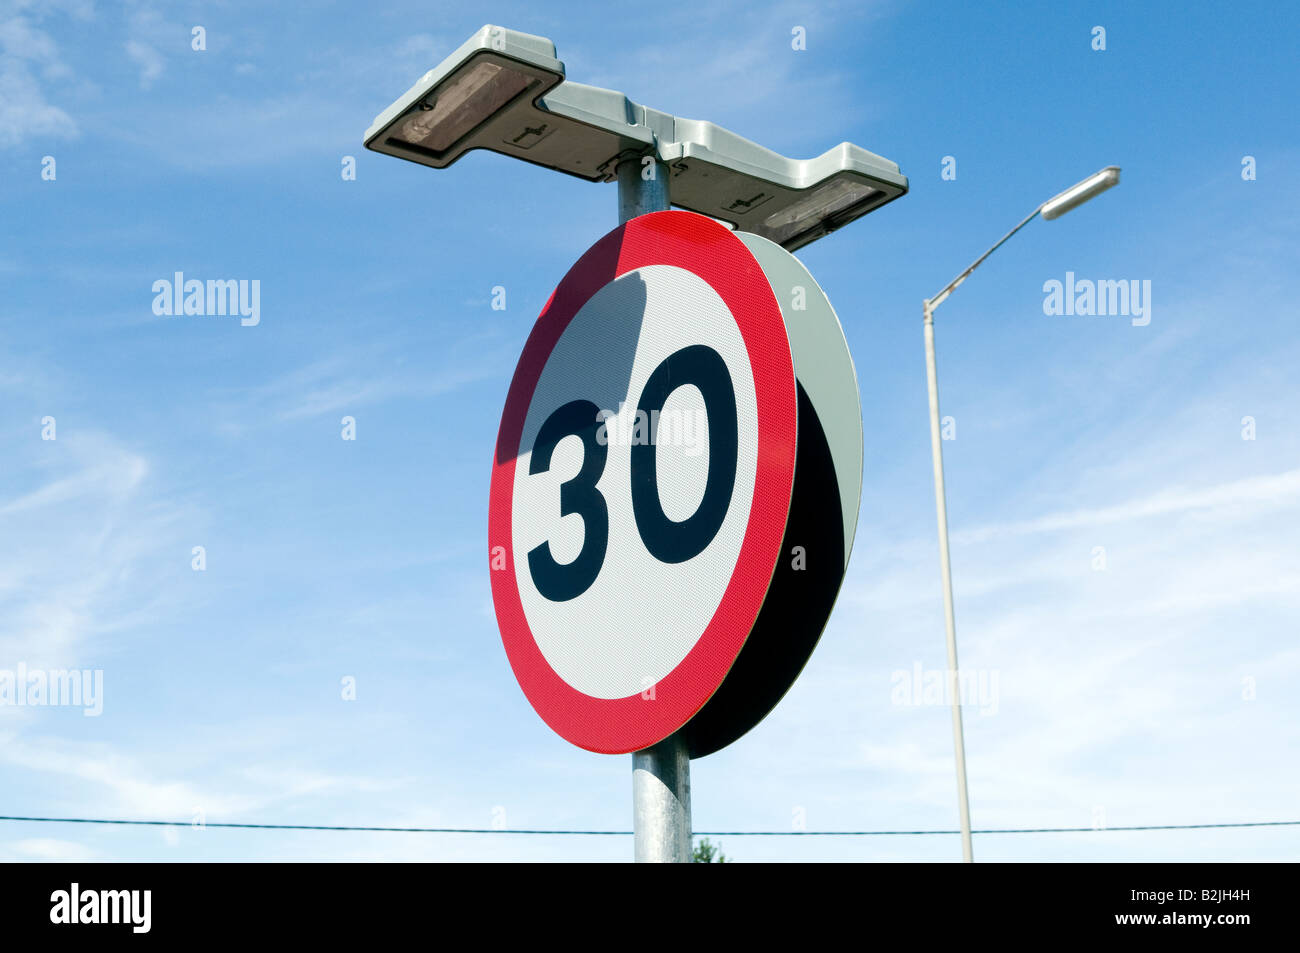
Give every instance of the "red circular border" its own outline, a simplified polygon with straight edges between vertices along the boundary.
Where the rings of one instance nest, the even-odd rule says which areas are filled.
[[[494,604],[505,649],[518,682],[536,711],[553,730],[580,748],[602,753],[625,753],[649,747],[678,730],[704,705],[724,680],[759,615],[780,551],[791,499],[796,452],[797,395],[790,348],[781,311],[764,272],[748,248],[727,227],[699,214],[672,210],[643,215],[608,233],[586,252],[559,283],[530,334],[510,386],[498,436],[490,490],[489,553],[503,546],[507,566],[490,571]],[[703,634],[685,658],[655,685],[653,701],[638,694],[613,700],[586,695],[566,683],[546,662],[528,626],[517,586],[512,541],[512,513],[515,465],[526,415],[544,366],[571,319],[600,288],[631,270],[652,265],[666,265],[687,269],[708,283],[722,298],[740,329],[754,376],[758,419],[758,452],[754,499],[737,563],[719,605]]]

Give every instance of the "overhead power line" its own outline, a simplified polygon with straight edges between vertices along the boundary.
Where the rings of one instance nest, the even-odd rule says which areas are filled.
[[[234,829],[411,833],[549,835],[606,836],[632,836],[633,832],[625,830],[596,830],[378,826],[340,825],[266,824],[226,822],[198,823],[183,821],[21,816],[0,816],[0,821],[21,822]],[[1084,827],[996,828],[972,830],[973,834],[1098,833],[1135,831],[1254,828],[1261,827],[1300,826],[1300,820],[1284,821]],[[905,836],[958,835],[961,830],[933,829],[929,830],[770,831],[693,831],[696,836],[726,837],[760,836],[769,837],[798,836]]]

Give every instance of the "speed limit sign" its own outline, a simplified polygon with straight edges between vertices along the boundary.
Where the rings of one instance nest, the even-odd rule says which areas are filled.
[[[586,252],[561,281],[530,334],[511,384],[498,435],[490,493],[489,540],[493,600],[509,663],[534,710],[562,737],[587,750],[613,754],[640,750],[680,731],[693,758],[719,749],[757,725],[793,682],[820,636],[844,573],[855,523],[861,475],[861,419],[854,373],[837,319],[819,288],[793,256],[763,238],[735,233],[704,215],[669,210],[641,216],[612,231]]]

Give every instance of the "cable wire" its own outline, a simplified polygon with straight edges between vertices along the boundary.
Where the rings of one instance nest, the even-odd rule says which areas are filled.
[[[370,826],[217,822],[199,823],[181,821],[19,816],[0,816],[0,821],[42,823],[96,824],[103,825],[275,830],[417,833],[613,836],[632,836],[633,832],[624,830],[594,830]],[[1300,820],[1286,821],[1147,825],[1104,827],[989,828],[972,830],[972,834],[1102,833],[1107,832],[1171,830],[1223,829],[1290,826],[1300,826]],[[713,837],[780,836],[903,836],[958,835],[961,830],[926,830],[786,831],[694,831],[692,835]]]

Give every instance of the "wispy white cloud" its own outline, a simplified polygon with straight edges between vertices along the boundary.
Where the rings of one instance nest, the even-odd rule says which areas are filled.
[[[779,149],[783,141],[796,156],[812,155],[837,143],[820,139],[825,128],[843,127],[846,115],[861,123],[877,118],[883,113],[834,59],[824,55],[830,42],[889,14],[895,4],[875,2],[864,4],[822,4],[780,3],[765,5],[726,3],[681,8],[659,22],[659,32],[647,34],[646,41],[611,61],[603,45],[577,46],[566,40],[560,53],[577,81],[624,90],[634,101],[686,117],[721,122],[740,134]],[[801,28],[805,49],[793,48],[795,28]]]
[[[97,859],[98,852],[78,842],[48,837],[27,838],[5,844],[0,844],[0,858],[11,860],[23,860],[50,863],[87,862]]]
[[[43,17],[59,12],[57,3],[46,6],[24,3],[0,4],[0,149],[28,144],[33,140],[70,138],[79,134],[77,124],[63,108],[50,101],[47,86],[68,76],[69,72],[52,37],[37,25]]]
[[[161,49],[183,45],[188,49],[189,31],[164,19],[161,9],[139,2],[130,4],[127,20],[128,39],[123,47],[128,57],[136,66],[139,72],[139,86],[147,91],[162,76],[166,67],[166,59]]]
[[[364,350],[328,356],[299,367],[239,393],[237,411],[222,426],[228,433],[243,433],[253,421],[282,423],[333,413],[345,413],[396,398],[431,398],[446,394],[500,373],[509,348],[497,334],[474,334],[469,342],[462,340],[447,343],[447,360],[435,368],[408,368],[394,344],[379,342]],[[220,406],[229,410],[232,402],[223,395]]]
[[[11,734],[5,739],[0,759],[12,768],[52,774],[81,782],[95,793],[87,802],[102,805],[101,809],[120,817],[145,817],[174,820],[189,820],[198,810],[213,815],[232,815],[248,812],[256,802],[254,798],[221,794],[187,781],[160,777],[153,771],[142,769],[133,758],[103,744],[74,742],[46,737],[35,739]]]
[[[180,546],[171,539],[180,511],[178,507],[146,497],[149,467],[145,458],[106,434],[92,431],[70,432],[65,425],[55,441],[42,441],[33,428],[29,455],[20,454],[20,444],[11,444],[10,487],[28,485],[0,501],[0,532],[23,543],[0,552],[0,658],[55,665],[76,664],[89,646],[87,641],[149,616],[166,597],[162,588],[124,586],[124,580],[151,572],[159,549]]]
[[[148,465],[142,457],[121,450],[107,459],[92,462],[89,466],[70,476],[59,478],[39,488],[0,505],[0,517],[68,502],[91,492],[117,497],[136,489],[147,473]]]
[[[66,803],[95,805],[82,813],[125,819],[152,819],[186,822],[246,821],[263,815],[264,811],[314,798],[352,798],[392,791],[404,781],[334,774],[283,763],[260,763],[251,755],[247,765],[230,771],[214,768],[205,758],[171,759],[164,752],[128,753],[114,744],[0,732],[0,763],[13,769],[45,775],[64,782],[73,781]]]
[[[1284,471],[1201,485],[1178,485],[1123,499],[1124,474],[1079,474],[1091,499],[1119,498],[1122,502],[985,525],[953,538],[959,644],[963,670],[999,674],[998,713],[987,717],[968,706],[965,717],[972,804],[977,826],[1006,826],[1168,823],[1270,819],[1287,814],[1285,800],[1264,792],[1289,790],[1298,780],[1294,766],[1266,755],[1296,744],[1287,691],[1300,662],[1290,640],[1290,622],[1300,610],[1300,550],[1288,542],[1300,531],[1300,470]],[[901,709],[890,703],[890,673],[919,661],[931,670],[945,667],[938,567],[934,541],[903,540],[865,553],[847,584],[841,611],[798,692],[837,702],[840,717],[861,721],[870,739],[858,748],[860,770],[873,772],[873,798],[883,805],[931,804],[938,826],[951,826],[956,802],[951,740],[944,706]],[[1159,446],[1131,456],[1131,465],[1151,475],[1162,472]],[[1053,854],[1059,841],[1017,848]],[[842,632],[868,631],[871,639],[842,641]],[[1081,488],[1064,483],[1056,496],[1067,499]],[[1104,548],[1105,563],[1094,563],[1094,545]]]
[[[1282,473],[1248,478],[1203,488],[1173,487],[1143,498],[1111,506],[1050,513],[1031,520],[989,525],[954,534],[953,541],[962,544],[982,542],[999,536],[1045,533],[1125,522],[1189,511],[1232,508],[1234,518],[1241,518],[1244,508],[1255,511],[1300,503],[1300,468]]]
[[[124,48],[128,56],[139,68],[139,81],[142,89],[149,89],[163,73],[165,68],[165,62],[162,56],[154,46],[147,42],[134,38],[127,41]]]

